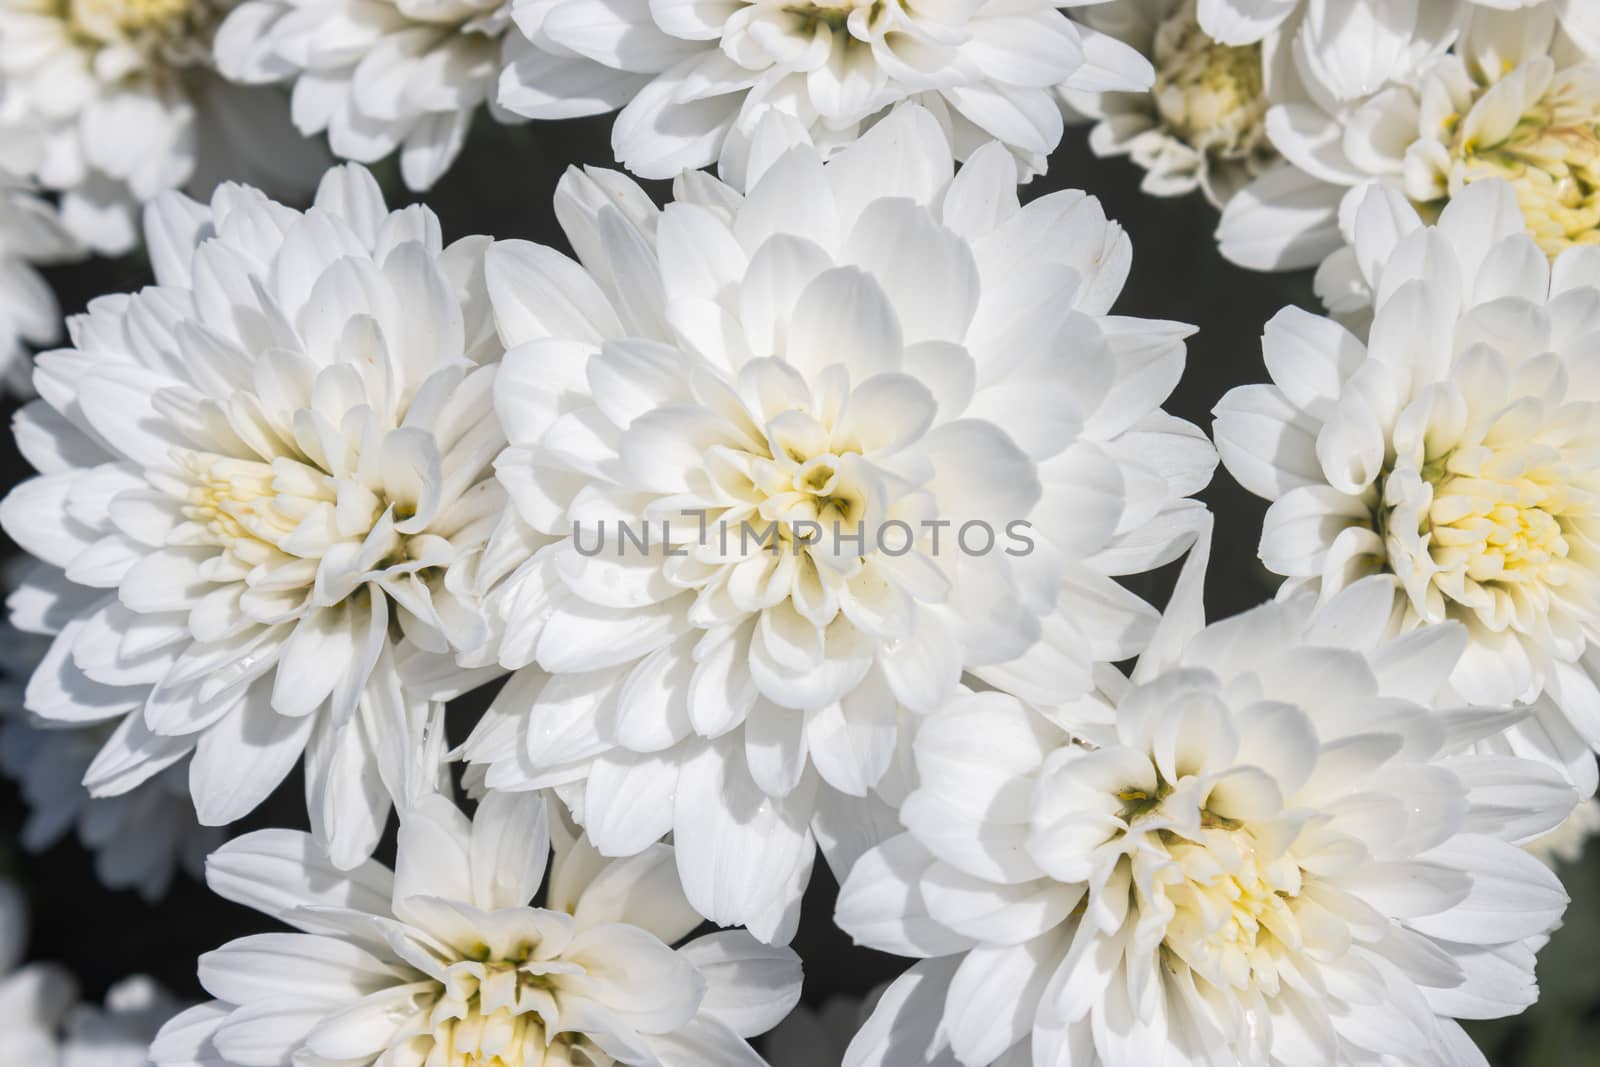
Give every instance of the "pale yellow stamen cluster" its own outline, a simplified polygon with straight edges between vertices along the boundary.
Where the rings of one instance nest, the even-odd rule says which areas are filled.
[[[846,45],[865,43],[854,38],[849,31],[853,13],[859,10],[863,12],[862,17],[870,21],[882,7],[881,0],[820,0],[822,1],[791,4],[782,9],[791,17],[793,33],[802,38],[812,38],[820,28],[835,34],[835,40]]]
[[[1293,906],[1302,889],[1302,872],[1296,860],[1281,850],[1268,856],[1249,826],[1202,807],[1198,827],[1180,831],[1179,826],[1193,826],[1184,806],[1192,802],[1186,790],[1176,790],[1158,775],[1155,791],[1133,788],[1116,794],[1123,805],[1121,814],[1138,844],[1131,852],[1135,875],[1147,864],[1152,868],[1150,877],[1170,911],[1162,948],[1214,986],[1242,990],[1256,987],[1273,994],[1277,989],[1279,947],[1298,952],[1303,943]]]
[[[1262,149],[1266,142],[1265,125],[1267,102],[1265,97],[1261,45],[1255,44],[1239,47],[1223,45],[1208,37],[1200,27],[1191,2],[1158,27],[1152,56],[1157,73],[1153,94],[1158,114],[1169,132],[1201,151],[1223,159],[1243,159]]]
[[[269,463],[201,453],[180,456],[187,478],[158,486],[182,499],[181,512],[189,524],[175,534],[176,543],[215,545],[246,566],[285,562],[285,557],[313,560],[322,558],[335,542],[364,541],[393,503],[350,479],[339,479],[296,459],[281,457]],[[425,555],[434,540],[427,535],[404,536],[390,530],[386,543],[369,563],[381,567]],[[408,509],[395,505],[392,514],[397,521],[406,517]]]
[[[1561,511],[1560,490],[1528,479],[1500,481],[1471,477],[1450,476],[1439,483],[1430,513],[1435,562],[1446,568],[1462,567],[1469,578],[1480,582],[1538,576],[1548,564],[1566,558],[1570,549],[1557,516]]]
[[[1167,928],[1165,947],[1213,985],[1243,990],[1256,985],[1269,993],[1276,990],[1277,972],[1272,943],[1275,939],[1289,949],[1298,949],[1301,940],[1292,905],[1301,888],[1301,868],[1287,856],[1263,859],[1253,835],[1246,829],[1206,830],[1204,843],[1177,841],[1168,850],[1182,873],[1182,880],[1166,887],[1166,896],[1176,911]]]
[[[753,487],[762,498],[758,510],[763,521],[780,523],[780,533],[786,539],[794,535],[794,522],[815,522],[830,534],[835,523],[842,531],[853,533],[866,514],[867,492],[852,476],[849,463],[860,454],[851,444],[832,440],[833,430],[812,416],[793,409],[776,418],[759,450],[747,454],[748,472]],[[818,536],[815,531],[801,530],[801,540]]]
[[[437,999],[429,1015],[430,1033],[417,1039],[423,1067],[610,1067],[615,1061],[580,1033],[551,1033],[545,1021],[546,1013],[557,1014],[556,1001],[537,975],[526,972],[524,963],[512,961],[463,962],[452,967],[449,983],[438,988]]]
[[[1571,246],[1600,244],[1600,113],[1595,110],[1600,101],[1574,100],[1558,86],[1528,109],[1507,136],[1493,143],[1483,143],[1465,134],[1466,122],[1454,121],[1447,131],[1447,147],[1452,164],[1450,184],[1454,193],[1467,183],[1491,177],[1511,181],[1531,233],[1544,251],[1553,258]]]
[[[85,50],[96,54],[105,49],[124,51],[139,58],[137,70],[129,70],[126,56],[107,66],[124,74],[135,73],[158,77],[197,63],[209,63],[210,41],[219,19],[220,8],[215,0],[64,0],[60,13],[73,39]]]
[[[280,495],[273,469],[269,464],[220,456],[194,454],[185,458],[193,482],[187,493],[183,513],[186,518],[204,528],[217,546],[249,548],[238,543],[253,540],[279,549],[294,531],[306,509],[295,506],[292,498]]]
[[[823,453],[798,464],[783,460],[762,462],[757,469],[757,484],[768,496],[760,508],[763,518],[791,523],[804,520],[819,522],[827,530],[836,522],[844,529],[853,530],[862,517],[866,498],[859,488],[848,485],[841,469],[842,458],[832,453]]]
[[[74,23],[97,36],[103,27],[113,27],[127,34],[137,34],[149,31],[161,31],[186,19],[194,6],[193,0],[71,0],[70,13]]]
[[[1575,578],[1569,558],[1572,548],[1564,521],[1573,504],[1567,478],[1549,450],[1535,446],[1499,449],[1479,445],[1455,449],[1427,464],[1421,473],[1425,494],[1421,509],[1410,504],[1411,492],[1387,491],[1390,514],[1386,516],[1391,555],[1398,557],[1413,580],[1422,579],[1447,600],[1477,612],[1496,631],[1511,623],[1519,604],[1545,605],[1554,590],[1567,585]]]

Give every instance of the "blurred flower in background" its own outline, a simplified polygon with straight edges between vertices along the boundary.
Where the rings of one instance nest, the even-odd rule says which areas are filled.
[[[103,1005],[79,1004],[67,1017],[60,1053],[59,1067],[147,1067],[149,1046],[164,1023],[187,1006],[149,977],[135,976],[116,983],[108,991]]]
[[[179,867],[200,878],[207,853],[222,843],[222,833],[198,824],[189,795],[188,762],[177,763],[118,797],[91,798],[82,780],[115,726],[97,723],[76,728],[33,718],[22,710],[22,686],[50,646],[50,638],[7,628],[0,631],[0,694],[5,720],[0,725],[0,772],[16,782],[30,813],[22,827],[21,847],[36,854],[75,831],[79,842],[94,855],[94,872],[106,889],[134,889],[149,902],[161,900]]]
[[[1526,845],[1527,850],[1548,864],[1557,868],[1577,863],[1584,855],[1590,838],[1600,831],[1600,800],[1591,798],[1580,803],[1560,826]]]
[[[89,249],[108,256],[127,252],[138,242],[138,207],[165,191],[191,185],[198,174],[253,180],[287,196],[309,190],[322,166],[322,155],[304,143],[287,120],[282,100],[250,97],[222,82],[212,71],[211,38],[225,6],[217,0],[0,0],[0,128],[7,143],[0,155],[8,169],[59,195],[63,224]]]
[[[54,964],[34,963],[20,966],[28,940],[28,910],[25,896],[13,881],[0,879],[0,1020],[0,1063],[54,1066],[58,1063],[58,1041],[61,1024],[71,1010],[77,996],[76,983],[64,969]]]
[[[29,350],[54,342],[61,334],[60,313],[54,293],[36,268],[75,259],[83,254],[79,244],[64,230],[55,207],[40,196],[34,185],[10,172],[0,157],[0,380],[13,391],[27,392],[31,373]],[[0,141],[7,136],[0,121]]]
[[[149,977],[137,976],[119,981],[109,990],[103,1007],[79,1002],[77,983],[64,967],[49,963],[20,964],[28,940],[29,912],[25,896],[13,881],[0,879],[0,1021],[0,1063],[17,1067],[146,1067],[148,1047],[162,1024],[185,1006]]]
[[[24,683],[50,647],[50,636],[26,634],[6,626],[0,631],[0,772],[15,781],[29,812],[19,844],[30,852],[43,851],[74,831],[83,847],[95,854],[95,874],[110,889],[134,889],[152,903],[162,898],[180,866],[196,878],[202,874],[204,857],[224,840],[220,831],[199,826],[187,792],[187,760],[173,765],[124,794],[93,799],[82,782],[94,758],[114,730],[113,724],[95,723],[78,726],[50,723],[24,712]]]

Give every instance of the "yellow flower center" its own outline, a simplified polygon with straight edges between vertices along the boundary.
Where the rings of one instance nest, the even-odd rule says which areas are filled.
[[[1565,506],[1560,486],[1539,480],[1537,471],[1519,477],[1500,479],[1475,471],[1453,475],[1447,470],[1439,475],[1428,517],[1431,530],[1433,563],[1448,573],[1463,574],[1474,582],[1545,581],[1551,565],[1566,559],[1570,548],[1558,516]]]
[[[246,559],[258,555],[264,546],[280,550],[317,506],[333,507],[339,500],[330,478],[293,460],[273,464],[216,455],[192,453],[182,457],[191,480],[184,495],[183,515],[197,526],[186,539],[202,541],[232,550]],[[378,497],[369,493],[371,500],[363,520],[368,528],[378,518]],[[346,520],[352,509],[346,504]]]
[[[226,564],[218,574],[240,575],[233,565],[256,568],[266,565],[275,570],[269,579],[262,570],[251,574],[248,582],[283,589],[309,584],[314,573],[311,562],[323,559],[337,543],[360,545],[361,555],[351,574],[403,565],[421,576],[438,575],[440,538],[427,532],[403,533],[381,523],[386,513],[397,524],[414,515],[413,508],[348,478],[338,479],[300,460],[281,456],[270,463],[201,453],[181,455],[187,478],[157,481],[157,487],[180,499],[179,511],[188,522],[173,532],[169,542],[184,545],[210,545],[221,549]]]
[[[1267,102],[1264,96],[1262,52],[1259,44],[1236,47],[1220,44],[1204,33],[1195,17],[1195,5],[1192,1],[1162,23],[1155,36],[1153,61],[1158,71],[1153,91],[1157,112],[1169,131],[1198,149],[1227,158],[1242,158],[1264,147]]]
[[[106,46],[132,46],[151,59],[180,66],[204,60],[208,54],[210,37],[217,21],[217,11],[212,0],[63,0],[61,14],[74,38],[85,48],[94,51]]]
[[[1530,230],[1542,249],[1553,258],[1571,246],[1600,244],[1600,115],[1595,109],[1600,100],[1581,100],[1559,83],[1527,111],[1508,135],[1494,143],[1481,143],[1465,135],[1465,122],[1453,120],[1447,145],[1452,164],[1450,183],[1453,194],[1470,182],[1495,177],[1511,182]]]
[[[1302,886],[1299,866],[1285,855],[1268,862],[1259,855],[1254,837],[1248,830],[1216,828],[1206,831],[1204,842],[1174,841],[1167,848],[1182,874],[1182,879],[1166,887],[1166,897],[1175,910],[1166,931],[1165,948],[1214,985],[1238,990],[1260,985],[1267,992],[1275,991],[1277,970],[1270,942],[1276,939],[1292,949],[1299,949],[1298,924],[1293,913],[1293,901]]]
[[[1188,820],[1174,819],[1166,807],[1175,801],[1181,807],[1189,802],[1157,771],[1154,789],[1131,787],[1117,792],[1121,817],[1142,841],[1130,853],[1135,884],[1152,883],[1169,910],[1162,948],[1214,987],[1244,990],[1253,986],[1271,995],[1277,991],[1277,947],[1299,951],[1303,944],[1293,909],[1302,888],[1302,868],[1285,850],[1270,858],[1259,848],[1255,834],[1245,822],[1223,815],[1208,805],[1200,809],[1198,830],[1176,830]]]
[[[792,410],[768,427],[769,436],[758,451],[748,453],[749,477],[760,500],[754,536],[762,536],[767,523],[776,523],[778,538],[803,544],[833,537],[835,525],[843,535],[854,535],[867,515],[868,491],[858,467],[852,466],[860,451],[849,442],[832,441],[832,431],[813,417]]]
[[[788,5],[782,9],[789,18],[791,34],[809,40],[821,30],[827,31],[846,48],[871,47],[865,41],[859,40],[849,32],[849,24],[852,14],[858,9],[864,10],[869,23],[877,20],[886,10],[882,0],[820,0],[820,2],[806,2]]]
[[[423,1067],[611,1067],[616,1062],[582,1033],[548,1033],[545,1022],[546,1012],[556,1012],[556,1002],[539,975],[526,973],[515,961],[494,961],[482,963],[461,963],[452,968],[448,984],[442,988],[430,1014],[430,1032],[411,1040],[414,1047],[404,1061],[421,1063]]]

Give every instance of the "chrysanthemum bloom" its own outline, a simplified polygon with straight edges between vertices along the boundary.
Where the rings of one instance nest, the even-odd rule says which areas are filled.
[[[907,832],[863,856],[841,890],[837,921],[862,944],[925,960],[892,985],[844,1060],[851,1067],[899,1064],[928,1048],[927,1063],[1133,1067],[1155,1064],[1459,1067],[1484,1063],[1453,1019],[1505,1016],[1534,1001],[1534,952],[1561,917],[1567,898],[1552,871],[1511,842],[1546,831],[1570,810],[1575,797],[1554,771],[1536,761],[1460,755],[1465,741],[1503,721],[1503,713],[1434,711],[1430,706],[1464,642],[1460,626],[1382,639],[1392,597],[1382,579],[1367,580],[1318,605],[1309,592],[1202,629],[1198,582],[1185,593],[1135,671],[1098,701],[1041,714],[1005,693],[962,694],[923,724],[914,746],[920,784],[901,812]]]
[[[1140,188],[1155,196],[1181,196],[1200,189],[1214,205],[1223,206],[1237,190],[1278,159],[1265,133],[1269,91],[1262,44],[1224,45],[1207,35],[1196,20],[1196,0],[1130,0],[1126,3],[1089,7],[1076,17],[1088,26],[1123,41],[1150,58],[1156,70],[1155,85],[1149,93],[1062,91],[1072,109],[1096,121],[1088,143],[1101,156],[1128,155],[1147,172]]]
[[[61,966],[47,963],[34,963],[19,967],[28,941],[29,914],[26,899],[18,886],[8,879],[0,879],[0,1018],[6,1021],[0,1029],[0,1063],[52,1066],[56,1061],[60,1027],[77,999],[77,984]]]
[[[244,85],[293,81],[292,122],[307,136],[326,133],[333,152],[339,157],[372,164],[399,150],[401,173],[408,187],[419,192],[430,188],[454,162],[480,105],[486,102],[497,119],[514,118],[493,104],[494,90],[505,62],[501,56],[512,20],[508,0],[333,0],[307,4],[290,0],[247,0],[231,10],[217,33],[214,52],[223,75]]]
[[[190,788],[202,823],[224,825],[254,808],[307,752],[308,805],[315,830],[345,864],[368,854],[384,824],[410,717],[421,712],[397,684],[397,643],[443,658],[481,642],[485,627],[449,587],[449,569],[481,548],[505,504],[491,464],[503,443],[490,400],[500,349],[482,286],[483,237],[442,248],[437,220],[422,206],[388,214],[374,179],[359,167],[330,171],[309,212],[294,212],[245,187],[223,186],[207,208],[172,193],[153,204],[146,232],[159,285],[133,295],[102,298],[70,326],[76,347],[40,356],[35,381],[42,398],[18,415],[18,444],[42,474],[14,490],[0,507],[0,523],[21,546],[65,575],[56,588],[22,587],[14,611],[54,611],[60,633],[26,690],[28,710],[64,724],[121,720],[85,779],[95,795],[122,793],[191,753]]]
[[[44,722],[23,711],[23,684],[49,648],[50,638],[0,626],[0,702],[0,773],[13,780],[29,811],[21,830],[19,845],[33,853],[50,847],[74,830],[81,845],[95,855],[95,876],[109,889],[134,889],[152,903],[164,896],[179,865],[199,877],[205,856],[223,841],[219,831],[198,826],[186,784],[187,763],[174,764],[129,792],[115,797],[91,798],[82,781],[95,756],[114,729],[114,723],[96,723],[81,727]]]
[[[1570,250],[1552,265],[1524,227],[1512,187],[1494,180],[1471,186],[1445,210],[1437,226],[1425,227],[1399,195],[1378,186],[1363,202],[1354,220],[1355,252],[1377,301],[1367,343],[1328,320],[1288,308],[1268,325],[1262,348],[1273,383],[1230,391],[1217,408],[1216,440],[1228,469],[1245,488],[1272,501],[1261,537],[1261,558],[1271,570],[1327,596],[1368,574],[1382,574],[1393,590],[1394,625],[1405,631],[1457,620],[1469,642],[1451,677],[1457,698],[1484,706],[1536,701],[1533,717],[1507,735],[1513,749],[1564,765],[1585,794],[1594,793],[1595,771],[1590,746],[1600,742],[1600,556],[1600,518],[1592,503],[1600,489],[1600,397],[1586,373],[1600,295],[1595,250]]]
[[[80,251],[62,226],[54,208],[37,196],[31,185],[9,175],[0,166],[0,381],[14,389],[24,388],[31,372],[27,349],[55,342],[60,334],[60,313],[52,290],[35,268],[73,258]],[[7,134],[0,125],[0,138]]]
[[[959,159],[996,138],[1017,154],[1024,178],[1042,172],[1064,129],[1056,89],[1143,91],[1152,83],[1147,60],[1115,39],[1072,23],[1061,10],[1099,0],[982,0],[961,4],[914,2],[884,4],[858,0],[737,0],[727,3],[611,3],[606,0],[512,0],[512,15],[523,39],[500,83],[499,102],[518,114],[541,119],[621,111],[612,132],[617,161],[644,178],[667,178],[718,162],[723,178],[742,187],[751,138],[764,115],[775,111],[798,118],[825,156],[853,140],[892,106],[913,100],[929,108],[951,135]]]
[[[1572,244],[1600,244],[1600,59],[1587,58],[1560,28],[1554,11],[1546,6],[1518,12],[1474,10],[1452,52],[1424,59],[1344,104],[1329,99],[1327,74],[1309,72],[1301,52],[1295,53],[1300,73],[1319,87],[1297,100],[1275,106],[1267,117],[1268,134],[1289,165],[1258,180],[1228,206],[1218,233],[1224,255],[1246,267],[1264,270],[1293,269],[1314,265],[1349,243],[1348,221],[1361,186],[1378,180],[1400,191],[1431,218],[1472,182],[1499,177],[1513,182],[1527,222],[1541,245],[1552,257]],[[1318,287],[1332,296],[1350,270],[1347,250],[1327,265]]]
[[[621,174],[570,175],[557,207],[583,267],[546,248],[508,241],[489,252],[487,282],[508,355],[495,404],[512,443],[496,466],[514,507],[545,543],[497,592],[507,624],[499,661],[518,672],[465,749],[493,788],[562,787],[602,853],[630,855],[672,830],[689,899],[710,919],[786,941],[813,861],[813,816],[825,848],[865,832],[873,791],[894,802],[901,788],[891,768],[907,717],[936,708],[967,672],[1049,702],[1085,692],[1095,663],[1129,656],[1149,633],[1155,612],[1111,578],[1170,561],[1190,543],[1215,454],[1196,429],[1159,409],[1184,367],[1186,326],[1107,315],[1128,271],[1129,241],[1082,192],[1060,192],[1019,207],[1014,158],[998,143],[980,149],[952,180],[953,154],[933,116],[913,106],[897,112],[826,164],[813,146],[781,144],[782,122],[766,124],[748,197],[702,174],[687,176],[663,213]]]
[[[1572,30],[1600,40],[1600,21],[1593,5],[1584,0],[1199,0],[1198,10],[1201,23],[1212,37],[1234,44],[1258,42],[1281,30],[1293,31],[1311,27],[1303,47],[1328,52],[1322,58],[1329,68],[1343,68],[1344,76],[1354,80],[1384,77],[1382,73],[1418,34],[1429,35],[1439,19],[1459,18],[1471,13],[1475,7],[1492,10],[1529,12],[1535,9],[1556,12]]]
[[[161,193],[197,181],[206,191],[222,177],[251,179],[298,193],[309,189],[322,165],[287,122],[281,98],[231,88],[211,71],[211,36],[228,0],[0,0],[0,109],[6,122],[5,165],[61,195],[62,218],[70,230],[95,253],[121,254],[137,243],[137,207]]]
[[[330,870],[309,836],[285,829],[256,832],[223,846],[207,864],[212,889],[304,931],[246,936],[200,958],[199,981],[215,999],[171,1020],[150,1049],[156,1067],[222,1062],[237,1064],[455,1065],[494,1064],[498,1067],[708,1067],[762,1067],[744,1038],[770,1030],[799,1000],[802,967],[791,950],[763,946],[743,931],[713,932],[674,949],[701,921],[681,895],[669,847],[662,844],[626,860],[608,862],[555,818],[547,831],[544,804],[537,795],[486,797],[471,823],[447,800],[435,794],[402,816],[395,873],[371,860],[346,874]],[[544,906],[529,906],[546,873],[553,830],[556,847]]]

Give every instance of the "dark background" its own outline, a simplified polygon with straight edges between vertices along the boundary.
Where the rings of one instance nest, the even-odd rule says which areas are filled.
[[[1260,327],[1283,305],[1296,302],[1318,312],[1307,275],[1266,276],[1243,271],[1220,258],[1212,236],[1216,212],[1198,196],[1162,201],[1139,192],[1140,170],[1125,161],[1095,159],[1081,130],[1070,130],[1047,175],[1023,188],[1024,200],[1063,188],[1083,188],[1101,199],[1109,216],[1127,228],[1134,246],[1133,270],[1116,313],[1188,322],[1200,328],[1189,344],[1187,373],[1166,409],[1209,430],[1211,409],[1228,388],[1266,378],[1260,357]],[[77,974],[89,999],[127,975],[146,972],[186,998],[203,996],[194,977],[196,956],[242,934],[271,929],[269,919],[210,895],[204,887],[180,873],[165,900],[149,907],[135,893],[106,891],[95,881],[90,858],[71,838],[39,856],[19,855],[14,843],[25,812],[10,782],[0,782],[0,868],[21,881],[34,908],[29,957],[63,962]],[[390,168],[377,168],[393,207],[415,198],[427,202],[440,216],[447,240],[471,234],[530,239],[570,251],[549,207],[556,184],[569,164],[612,167],[608,117],[506,128],[482,121],[452,171],[425,198],[406,195]],[[1576,903],[1540,962],[1543,999],[1523,1017],[1474,1028],[1496,1067],[1600,1067],[1600,971],[1587,955],[1600,940],[1600,851],[1598,847],[1582,864],[1561,872]],[[1221,468],[1203,497],[1217,517],[1207,596],[1210,618],[1234,614],[1268,598],[1277,583],[1257,562],[1255,548],[1266,504],[1243,492]],[[898,973],[905,962],[856,949],[830,924],[835,886],[820,858],[795,948],[806,962],[806,1000],[814,1005],[836,994],[861,994]],[[50,272],[66,314],[76,313],[95,295],[136,289],[152,280],[142,255],[111,261],[97,260]],[[304,827],[303,785],[297,773],[237,831],[267,826]],[[1170,569],[1129,583],[1152,602],[1163,604],[1175,573]],[[4,488],[28,473],[6,433],[0,444]],[[476,693],[451,713],[451,738],[461,739],[485,697]],[[669,196],[668,183],[646,183],[659,203]]]

